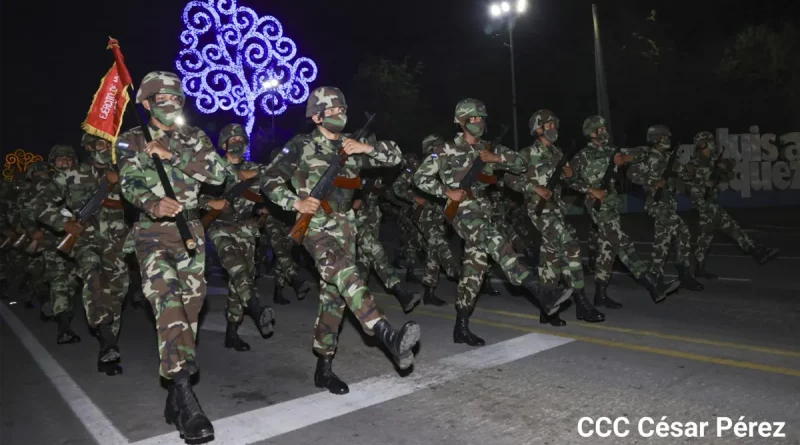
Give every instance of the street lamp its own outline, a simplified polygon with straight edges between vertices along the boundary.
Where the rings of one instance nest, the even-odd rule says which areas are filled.
[[[273,78],[269,78],[271,79],[266,79],[262,80],[262,86],[266,89],[273,89],[277,88],[280,84],[280,80]],[[275,115],[273,112],[271,115],[272,141],[273,143],[275,140]]]
[[[511,75],[512,97],[512,111],[514,138],[514,149],[519,151],[518,127],[517,116],[516,91],[514,53],[513,38],[513,32],[515,21],[517,16],[525,12],[527,8],[527,0],[517,0],[513,10],[510,2],[506,1],[492,3],[489,9],[490,16],[494,18],[508,18],[509,45],[510,51]]]

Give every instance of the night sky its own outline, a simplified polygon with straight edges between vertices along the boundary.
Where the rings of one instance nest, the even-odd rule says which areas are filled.
[[[180,47],[182,0],[95,1],[83,0],[78,2],[59,2],[7,1],[2,3],[2,73],[0,88],[2,103],[2,129],[0,147],[4,153],[20,148],[45,154],[54,143],[79,144],[80,127],[101,77],[114,61],[106,46],[108,35],[118,39],[136,84],[149,70],[175,70],[174,60]],[[455,103],[462,97],[476,97],[486,101],[491,122],[511,122],[509,50],[503,45],[508,35],[501,29],[489,29],[488,2],[477,0],[409,0],[402,2],[346,0],[306,0],[284,1],[242,0],[238,3],[278,18],[283,24],[284,34],[296,42],[299,54],[316,60],[320,73],[313,87],[325,84],[343,87],[345,95],[361,61],[370,56],[424,61],[426,68],[421,84],[432,105],[435,118],[449,124]],[[551,108],[562,117],[563,132],[577,135],[583,118],[595,112],[591,1],[573,0],[530,0],[528,12],[518,21],[515,36],[520,133],[521,144],[529,142],[526,124],[531,113],[540,108]],[[725,46],[745,24],[772,23],[799,17],[797,2],[707,1],[644,0],[640,1],[598,0],[605,46],[629,31],[619,28],[629,20],[641,20],[654,8],[670,39],[674,44],[680,60],[690,64]],[[656,106],[624,110],[650,119],[679,120],[675,114],[680,107],[674,104],[665,111]],[[276,118],[276,124],[290,133],[306,129],[301,107]],[[214,120],[221,124],[237,119],[230,111],[211,118],[189,111],[190,122],[201,127]],[[637,77],[637,73],[609,66],[609,75]],[[350,102],[351,112],[360,114],[359,104]],[[135,124],[128,115],[123,129]],[[410,138],[421,141],[424,133]],[[617,105],[612,97],[612,114]]]

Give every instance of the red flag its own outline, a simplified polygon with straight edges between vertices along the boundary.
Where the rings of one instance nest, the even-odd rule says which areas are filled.
[[[132,86],[133,82],[126,65],[117,40],[109,37],[109,42],[107,48],[112,50],[119,73],[123,87]]]
[[[86,119],[81,126],[86,132],[106,139],[115,142],[121,126],[125,109],[129,100],[129,94],[122,82],[122,77],[115,63],[102,79],[98,90],[95,94]],[[111,152],[115,154],[116,149]]]

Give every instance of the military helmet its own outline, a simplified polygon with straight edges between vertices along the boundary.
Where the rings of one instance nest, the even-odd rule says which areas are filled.
[[[582,128],[583,134],[588,138],[591,134],[599,129],[599,128],[606,127],[606,121],[603,117],[598,115],[594,115],[589,117],[584,120]]]
[[[342,107],[347,108],[347,106],[344,95],[338,88],[325,86],[314,89],[308,99],[306,109],[306,116],[307,118],[324,113],[325,110],[331,108]]]
[[[235,136],[240,136],[244,137],[245,142],[249,144],[249,138],[243,126],[237,123],[230,123],[221,129],[218,140],[218,147],[225,150],[225,145],[229,139]]]
[[[466,120],[470,117],[488,117],[485,104],[480,100],[472,98],[466,98],[457,103],[454,114],[454,123],[460,123]]]
[[[60,157],[71,156],[76,163],[77,161],[77,156],[73,147],[68,145],[59,144],[52,147],[49,154],[48,159],[48,163],[55,163],[56,158]]]
[[[45,172],[49,171],[49,167],[42,161],[38,161],[33,163],[28,166],[25,175],[27,179],[31,179],[33,175],[39,172]]]
[[[423,139],[422,144],[422,151],[423,155],[428,156],[432,151],[436,147],[444,144],[444,139],[440,135],[436,134],[430,134]]]
[[[180,78],[172,72],[160,71],[149,72],[143,79],[136,94],[136,103],[140,104],[144,101],[158,94],[172,94],[180,97],[185,98]]]
[[[531,117],[529,121],[530,134],[534,135],[539,128],[542,128],[545,123],[550,122],[555,122],[556,128],[558,128],[560,123],[559,118],[551,111],[547,109],[542,109],[535,112]]]
[[[714,141],[714,137],[710,132],[706,131],[702,131],[695,135],[693,141],[693,142],[696,147],[700,142],[712,140],[710,141]]]
[[[648,128],[647,133],[647,139],[648,143],[656,143],[660,138],[665,136],[670,138],[672,135],[670,129],[665,125],[661,124],[657,124],[652,126]]]
[[[100,140],[104,140],[104,138],[88,133],[84,133],[82,136],[80,146],[84,147]]]

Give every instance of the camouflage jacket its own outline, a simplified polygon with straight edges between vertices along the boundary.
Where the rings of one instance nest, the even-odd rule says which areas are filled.
[[[722,159],[717,162],[717,168],[715,172],[712,172],[712,161],[711,157],[705,157],[701,155],[697,155],[686,164],[680,174],[681,178],[689,188],[693,203],[699,208],[703,206],[708,202],[716,202],[718,199],[718,187],[713,186],[719,182],[733,179],[735,163],[732,159]],[[713,179],[712,175],[717,175]]]
[[[209,139],[201,129],[189,126],[181,126],[169,133],[148,124],[153,140],[159,140],[171,151],[175,154],[172,161],[167,160],[163,161],[164,168],[169,178],[177,199],[187,211],[198,208],[198,195],[201,182],[217,185],[222,184],[225,179],[225,167],[227,162],[219,157]],[[143,227],[157,220],[153,212],[157,204],[166,195],[152,160],[144,151],[146,142],[140,126],[126,132],[119,137],[116,144],[120,168],[120,176],[121,190],[124,197],[138,208],[144,211],[144,216],[150,221],[139,221]]]
[[[670,178],[666,185],[660,203],[655,203],[654,198],[657,188],[653,187],[653,184],[661,179],[666,168],[671,153],[663,151],[654,147],[640,147],[644,159],[640,162],[632,165],[628,168],[628,177],[635,183],[642,185],[647,195],[645,206],[646,211],[658,209],[670,213],[674,213],[677,209],[677,202],[674,192],[674,177]],[[682,165],[678,162],[673,163],[673,172],[680,174],[682,170]]]
[[[615,152],[615,148],[608,146],[600,146],[590,141],[586,147],[577,154],[571,163],[577,177],[575,181],[587,188],[601,188],[603,178],[609,165],[612,161],[611,157]],[[606,196],[600,208],[601,213],[608,211],[617,211],[623,202],[616,191],[615,184],[619,170],[619,166],[615,166],[613,176],[606,190]],[[646,155],[639,149],[621,148],[620,153],[624,155],[633,155],[633,160],[627,164],[641,163]],[[592,197],[587,195],[585,201],[587,208],[592,208],[594,201]]]
[[[269,199],[285,210],[293,210],[294,201],[307,198],[328,167],[331,158],[338,150],[334,142],[328,139],[316,128],[312,133],[294,136],[265,170],[266,182],[263,188]],[[393,141],[379,141],[374,146],[374,150],[370,153],[349,156],[339,173],[340,177],[353,178],[359,177],[360,170],[366,168],[397,165],[401,160],[401,151]],[[327,199],[336,212],[345,212],[350,209],[354,190],[334,187]],[[325,212],[320,209],[311,220],[311,227],[321,227],[327,219]],[[290,183],[296,193],[289,188]]]
[[[518,180],[516,184],[510,177],[506,182],[514,189],[524,194],[526,202],[530,208],[535,208],[541,198],[534,190],[537,185],[545,187],[556,166],[564,154],[556,145],[546,146],[538,140],[534,144],[520,150],[519,156],[522,160],[525,171],[521,176],[521,185]],[[588,188],[576,181],[577,175],[573,174],[573,178],[567,178],[562,175],[562,181],[558,182],[552,191],[552,196],[543,209],[543,213],[547,213],[557,209],[566,210],[566,205],[561,198],[562,190],[562,184],[567,184],[572,188],[586,194]]]
[[[106,174],[108,170],[98,168],[90,164],[79,164],[73,168],[62,172],[57,172],[53,180],[48,183],[36,202],[35,211],[38,220],[58,232],[64,232],[64,223],[70,219],[61,212],[66,210],[76,216],[83,206],[91,199],[98,189],[99,182]],[[102,205],[99,211],[88,221],[83,226],[85,230],[83,237],[100,236],[107,238],[118,239],[124,237],[127,232],[123,208],[110,208]],[[116,184],[108,194],[106,199],[120,201],[120,185]]]
[[[3,231],[9,230],[14,231],[19,227],[20,211],[18,198],[22,191],[23,187],[23,183],[16,184],[9,182],[3,182],[3,192],[0,201],[0,226]]]
[[[42,225],[38,218],[39,213],[46,205],[45,199],[46,197],[45,192],[54,178],[52,177],[38,179],[35,178],[25,183],[25,187],[20,189],[18,197],[18,202],[16,206],[18,210],[17,219],[17,225],[27,231],[31,232],[37,229]]]
[[[425,159],[414,174],[414,183],[420,190],[433,196],[447,199],[447,189],[459,189],[461,180],[465,177],[477,156],[485,149],[489,142],[482,140],[473,146],[467,143],[462,133],[459,133],[454,140],[434,149],[432,154]],[[505,170],[520,173],[525,169],[521,157],[505,146],[499,145],[494,148],[494,153],[500,156],[501,160],[497,163],[487,163],[483,170],[484,174],[493,175],[496,170]],[[485,192],[489,185],[476,180],[473,185],[473,192]],[[475,198],[479,202],[486,199],[486,193],[481,193]],[[460,205],[467,205],[471,200],[466,198]]]
[[[225,194],[240,182],[238,175],[241,170],[254,170],[259,171],[259,176],[253,183],[249,190],[258,195],[260,187],[266,182],[266,177],[263,173],[264,166],[253,162],[245,161],[238,164],[230,164],[226,159],[224,164],[225,186]],[[233,205],[229,205],[218,217],[216,221],[226,221],[230,222],[235,221],[241,222],[249,220],[253,218],[253,210],[256,203],[240,196],[233,199]],[[208,209],[208,202],[213,199],[218,199],[207,195],[203,195],[199,197],[199,206]]]

